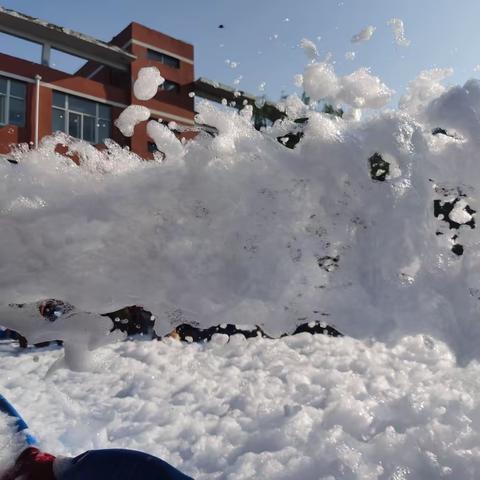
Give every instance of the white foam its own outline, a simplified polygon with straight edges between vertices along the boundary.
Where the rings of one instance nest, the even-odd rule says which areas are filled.
[[[370,25],[361,30],[360,32],[352,36],[351,41],[351,43],[361,43],[369,41],[372,37],[376,29],[377,28],[371,25]]]
[[[390,344],[300,334],[294,337],[275,340],[231,338],[228,344],[222,335],[205,345],[164,342],[127,342],[97,349],[98,367],[92,372],[57,371],[45,381],[45,374],[59,351],[23,352],[0,344],[0,359],[3,374],[0,378],[1,390],[24,416],[44,449],[57,455],[73,456],[93,448],[127,448],[144,451],[163,458],[197,480],[268,478],[274,480],[296,480],[306,478],[358,478],[376,480],[387,478],[474,478],[480,469],[480,457],[474,452],[480,440],[478,362],[460,369],[447,345],[428,336],[408,336]],[[0,452],[4,460],[19,448],[0,415],[0,444],[8,446]]]
[[[323,62],[321,63],[315,63],[306,67],[303,77],[303,86],[307,96],[314,100],[326,100],[335,103],[343,103],[352,107],[361,109],[366,108],[372,108],[377,109],[386,105],[390,100],[394,92],[390,89],[377,77],[371,74],[369,70],[365,68],[360,68],[349,75],[338,77],[330,63]]]
[[[159,151],[163,153],[168,160],[175,160],[181,159],[184,155],[184,148],[171,129],[157,121],[152,120],[147,123],[147,133],[154,141]]]
[[[413,116],[423,115],[426,107],[433,99],[437,98],[448,89],[441,83],[447,78],[453,74],[453,69],[449,68],[445,69],[438,69],[424,70],[413,80],[408,84],[406,92],[401,98],[398,106]]]
[[[167,161],[146,162],[110,140],[101,152],[89,144],[62,136],[44,139],[38,150],[20,149],[15,155],[19,165],[0,162],[1,186],[0,301],[23,303],[50,297],[62,299],[87,312],[108,312],[128,304],[142,304],[155,314],[158,333],[169,332],[174,324],[194,321],[203,326],[228,322],[259,324],[274,335],[293,330],[299,322],[327,318],[346,334],[360,338],[399,339],[406,334],[426,333],[447,343],[463,362],[479,354],[480,328],[477,321],[478,251],[477,231],[464,223],[458,232],[450,232],[444,219],[433,216],[433,204],[447,190],[449,202],[459,193],[472,210],[478,211],[475,185],[480,182],[477,158],[480,124],[480,84],[476,79],[452,88],[437,86],[445,72],[430,73],[412,87],[402,109],[372,113],[359,120],[358,110],[380,108],[390,100],[392,91],[365,68],[338,77],[331,64],[324,62],[307,65],[304,76],[305,93],[314,101],[323,99],[354,109],[342,119],[316,111],[294,96],[283,102],[287,117],[261,132],[254,130],[249,106],[240,114],[199,102],[197,121],[219,132],[213,137],[203,131],[192,141],[182,143],[168,127],[151,121],[146,128]],[[385,183],[370,172],[369,161],[376,152],[390,165]],[[56,144],[65,143],[70,153],[78,157],[79,166],[55,151]],[[276,140],[290,135],[298,135],[299,144],[292,151]],[[435,127],[445,128],[449,135],[431,135]],[[463,256],[452,252],[453,242],[463,247]],[[465,208],[456,215],[475,215]]]
[[[308,39],[304,38],[300,41],[300,46],[303,50],[308,59],[312,61],[317,61],[319,58],[319,56],[317,48],[314,42]]]
[[[351,61],[355,60],[356,52],[353,51],[349,51],[345,53],[345,59]]]
[[[121,132],[124,136],[129,137],[133,136],[135,126],[140,123],[149,119],[151,114],[150,110],[147,107],[139,105],[131,105],[124,109],[120,115],[115,121],[115,125]]]
[[[396,44],[402,46],[406,47],[410,46],[411,42],[410,40],[406,38],[404,28],[404,24],[402,20],[397,18],[391,18],[386,24],[391,27],[393,32]]]
[[[139,100],[149,100],[155,96],[157,92],[160,85],[163,84],[165,79],[161,76],[160,71],[155,67],[142,67],[139,71],[136,81],[134,82],[133,89],[135,97]]]

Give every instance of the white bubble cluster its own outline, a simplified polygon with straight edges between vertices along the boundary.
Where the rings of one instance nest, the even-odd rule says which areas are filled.
[[[377,28],[371,25],[370,25],[361,30],[360,32],[352,36],[351,41],[351,43],[361,43],[369,41],[372,37],[376,29]]]
[[[129,137],[133,136],[135,127],[138,124],[149,119],[151,114],[150,109],[144,106],[138,105],[130,105],[125,109],[115,121],[115,125],[121,132],[124,136]]]
[[[397,18],[391,18],[387,23],[392,29],[396,43],[401,46],[407,47],[411,44],[410,40],[406,38],[404,28],[404,24],[402,20]]]
[[[359,110],[379,109],[391,101],[392,90],[364,67],[344,76],[337,75],[329,62],[308,64],[303,75],[304,92],[314,101],[323,99],[349,110],[343,118],[319,112],[313,103],[310,108],[294,95],[284,101],[285,118],[259,132],[252,126],[252,109],[246,105],[241,114],[199,102],[197,122],[204,126],[192,141],[181,142],[167,126],[151,121],[146,129],[159,151],[154,162],[146,162],[110,140],[104,150],[63,135],[43,139],[38,150],[19,149],[15,154],[18,164],[0,161],[0,232],[0,302],[21,303],[52,297],[67,301],[83,311],[108,312],[128,304],[142,304],[156,315],[158,333],[169,331],[176,322],[196,322],[204,326],[223,323],[257,323],[273,334],[292,330],[298,322],[326,319],[350,336],[397,339],[406,334],[426,333],[447,343],[461,360],[479,355],[480,329],[477,319],[480,285],[477,229],[471,226],[478,210],[476,188],[480,178],[477,158],[480,126],[480,82],[471,79],[464,86],[446,87],[441,83],[448,71],[424,72],[410,87],[399,110],[375,111],[359,121]],[[453,202],[451,210],[434,216],[434,202]],[[66,144],[69,156],[59,155],[56,144]],[[292,149],[285,147],[295,137],[299,143]],[[452,232],[447,220],[461,226]]]
[[[305,38],[300,41],[300,46],[309,60],[314,61],[318,60],[319,56],[317,48],[314,42],[308,39]]]
[[[371,74],[369,70],[365,68],[361,68],[346,76],[337,76],[331,64],[326,62],[315,63],[306,67],[303,77],[303,85],[306,95],[315,101],[320,100],[326,100],[335,103],[343,103],[354,108],[380,108],[386,105],[390,100],[394,92],[381,82],[379,78]]]
[[[349,51],[345,53],[345,59],[351,61],[353,61],[355,59],[356,53],[353,51]]]
[[[145,100],[149,100],[155,96],[157,92],[159,86],[164,83],[164,78],[160,74],[159,70],[155,67],[142,67],[139,72],[137,78],[134,83],[133,88],[134,94],[137,99],[147,101]]]

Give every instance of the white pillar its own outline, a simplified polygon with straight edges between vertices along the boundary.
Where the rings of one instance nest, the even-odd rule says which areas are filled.
[[[39,138],[39,123],[40,101],[40,84],[41,76],[37,74],[35,77],[36,83],[35,107],[35,136],[34,140],[35,148],[39,147],[38,146]]]

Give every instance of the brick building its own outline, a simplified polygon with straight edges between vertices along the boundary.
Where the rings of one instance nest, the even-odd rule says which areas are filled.
[[[0,53],[0,154],[8,154],[11,144],[26,142],[36,143],[39,139],[56,131],[62,131],[95,144],[101,144],[104,138],[111,138],[147,158],[154,147],[147,135],[145,123],[138,125],[132,138],[124,138],[113,123],[123,109],[133,103],[147,106],[152,111],[152,118],[187,126],[194,126],[194,101],[189,94],[194,88],[194,49],[191,45],[136,23],[131,23],[108,43],[0,7],[0,31],[42,45],[41,62],[35,63]],[[157,66],[166,80],[154,98],[145,102],[134,99],[132,85],[141,67]],[[75,73],[69,74],[50,67],[50,52],[52,48],[85,59],[86,63]]]
[[[133,22],[107,43],[68,29],[0,7],[0,32],[39,44],[42,48],[40,62],[33,62],[2,53],[0,48],[0,156],[9,154],[12,145],[26,142],[36,145],[41,138],[58,130],[100,146],[105,138],[110,138],[145,158],[151,158],[156,146],[147,135],[145,123],[136,126],[134,136],[126,139],[114,125],[114,121],[125,107],[131,104],[146,105],[151,111],[151,117],[167,123],[174,121],[180,126],[195,127],[194,98],[189,94],[219,103],[225,100],[234,108],[242,108],[246,103],[253,106],[255,126],[259,128],[283,116],[277,105],[262,98],[261,107],[256,96],[205,78],[194,79],[194,49],[192,45]],[[165,80],[154,98],[145,102],[134,99],[132,87],[140,69],[146,66],[157,66]],[[52,49],[86,60],[84,64],[73,75],[50,67],[50,60]],[[189,138],[196,134],[188,131],[177,135]],[[215,129],[205,126],[200,126],[213,134]]]

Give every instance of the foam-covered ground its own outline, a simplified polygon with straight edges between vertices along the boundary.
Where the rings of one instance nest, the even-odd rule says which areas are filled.
[[[48,368],[61,351],[22,351],[7,344],[0,345],[1,378],[0,389],[22,412],[45,449],[57,454],[74,455],[91,448],[118,447],[141,449],[166,459],[197,479],[242,479],[263,478],[275,480],[362,479],[452,478],[475,479],[480,475],[480,366],[475,362],[459,369],[451,352],[445,345],[425,336],[405,337],[396,344],[367,343],[351,339],[301,335],[277,340],[232,338],[228,344],[221,335],[207,345],[183,344],[175,341],[149,342],[125,342],[96,349],[97,367],[89,374],[60,370],[45,378]],[[0,443],[5,444],[9,438],[3,425],[0,430]]]

